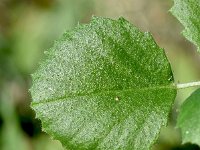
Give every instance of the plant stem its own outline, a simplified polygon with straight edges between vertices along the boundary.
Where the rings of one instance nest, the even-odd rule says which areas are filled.
[[[179,84],[176,85],[177,89],[190,88],[188,87],[200,86],[200,81],[196,81],[198,82],[192,82]]]

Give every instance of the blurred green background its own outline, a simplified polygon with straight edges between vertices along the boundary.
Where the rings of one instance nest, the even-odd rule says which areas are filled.
[[[168,11],[173,4],[172,0],[83,0],[0,0],[0,150],[63,150],[59,141],[54,141],[47,135],[41,131],[41,125],[39,120],[34,119],[34,113],[29,106],[31,102],[31,96],[28,90],[31,85],[31,79],[30,75],[37,68],[39,60],[43,59],[43,51],[51,47],[54,40],[58,39],[65,31],[71,29],[79,23],[88,23],[93,15],[114,18],[122,16],[133,23],[143,31],[150,31],[159,45],[164,48],[172,66],[176,82],[187,82],[200,80],[200,59],[195,47],[183,37],[180,33],[183,28],[181,25]],[[176,150],[189,149],[194,150],[199,148],[198,146],[189,144],[181,145],[181,138],[180,131],[174,128],[177,114],[180,105],[191,92],[196,88],[190,88],[179,91],[174,105],[170,115],[170,122],[167,128],[163,128],[158,141],[155,145],[153,149],[158,150]]]

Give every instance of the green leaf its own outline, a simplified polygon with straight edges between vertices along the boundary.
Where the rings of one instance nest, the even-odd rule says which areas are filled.
[[[177,120],[177,127],[181,128],[182,136],[183,143],[191,142],[192,143],[200,145],[200,89],[198,89],[190,95],[184,102],[181,107]]]
[[[197,47],[199,52],[200,52],[200,0],[174,0],[174,5],[171,10],[172,14],[182,23],[185,28],[184,32],[183,30],[183,35],[190,41],[194,43]]]
[[[176,89],[173,83],[173,78],[171,68],[163,50],[158,47],[149,33],[143,33],[123,18],[116,20],[94,17],[90,24],[83,25],[79,26],[73,30],[65,33],[60,40],[56,42],[52,49],[46,52],[47,57],[33,76],[33,84],[31,91],[33,100],[32,106],[35,111],[38,118],[42,120],[43,130],[53,136],[54,139],[60,140],[64,147],[70,150],[82,150],[89,149],[93,150],[97,149],[106,150],[122,149],[131,150],[148,150],[157,138],[161,127],[166,125],[170,109],[176,95]]]

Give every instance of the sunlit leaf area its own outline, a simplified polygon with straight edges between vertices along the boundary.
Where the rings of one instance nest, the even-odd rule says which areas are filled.
[[[40,64],[45,58],[44,52],[53,47],[54,41],[62,37],[62,34],[69,30],[73,29],[80,24],[89,24],[94,16],[115,19],[122,17],[139,28],[142,33],[147,31],[151,33],[157,44],[160,48],[164,48],[164,51],[171,66],[172,72],[174,76],[175,83],[191,82],[200,80],[200,59],[197,51],[197,47],[188,41],[181,33],[184,29],[183,25],[169,12],[173,5],[172,0],[103,0],[0,0],[0,150],[64,150],[61,142],[42,131],[42,125],[39,119],[36,119],[36,113],[31,109],[38,109],[30,106],[34,95],[31,95],[31,89],[33,81],[31,77],[41,64]],[[200,148],[196,145],[186,141],[183,145],[181,130],[176,126],[177,116],[180,111],[180,107],[184,100],[197,88],[189,88],[178,91],[175,102],[171,109],[168,119],[167,127],[163,127],[156,135],[158,139],[151,148],[154,150],[199,150]],[[38,89],[32,88],[38,93],[43,93],[43,88]],[[148,100],[148,92],[134,96],[132,97],[138,97],[145,94]],[[116,101],[120,100],[119,96],[114,98]],[[131,103],[127,102],[127,105],[130,109]],[[156,95],[158,96],[164,94],[160,92]],[[84,136],[89,137],[90,135],[86,133]],[[63,143],[68,143],[65,138]],[[162,74],[157,78],[163,78]],[[157,124],[156,119],[152,123]],[[186,37],[191,41],[195,41],[190,38]],[[57,117],[52,115],[56,121]],[[168,103],[161,102],[163,105]],[[132,46],[126,45],[127,48]],[[191,115],[186,112],[189,117]],[[198,107],[196,112],[199,112]],[[69,107],[65,104],[67,109]]]

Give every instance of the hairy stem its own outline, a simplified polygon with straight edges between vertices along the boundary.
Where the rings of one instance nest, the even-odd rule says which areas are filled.
[[[179,84],[176,85],[177,89],[189,88],[190,87],[200,86],[200,81],[198,81],[196,82],[183,83]]]

